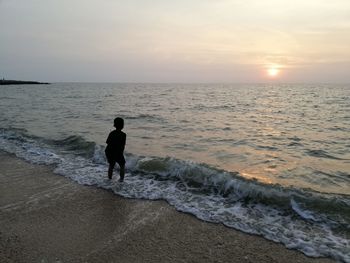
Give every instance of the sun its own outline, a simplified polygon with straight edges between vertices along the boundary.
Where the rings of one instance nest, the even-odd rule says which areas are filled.
[[[280,69],[279,69],[275,67],[272,67],[267,69],[267,73],[270,78],[274,78],[278,76],[280,73]]]

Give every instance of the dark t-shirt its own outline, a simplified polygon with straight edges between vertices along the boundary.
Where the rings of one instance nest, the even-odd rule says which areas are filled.
[[[115,130],[111,132],[110,133],[106,141],[107,145],[106,150],[105,149],[106,153],[108,159],[118,159],[123,156],[126,140],[126,134],[123,132],[119,130]]]

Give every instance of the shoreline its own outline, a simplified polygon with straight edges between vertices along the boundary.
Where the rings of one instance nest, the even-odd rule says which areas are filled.
[[[310,258],[298,251],[288,249],[283,246],[258,236],[247,234],[219,224],[204,222],[189,214],[179,212],[164,201],[139,200],[120,197],[111,192],[95,187],[80,185],[62,176],[52,173],[52,167],[31,164],[10,154],[0,151],[0,262],[171,262],[301,262],[327,263],[336,261],[326,258]]]

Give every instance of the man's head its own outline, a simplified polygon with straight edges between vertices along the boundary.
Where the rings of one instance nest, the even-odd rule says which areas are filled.
[[[118,117],[114,119],[114,127],[119,130],[122,130],[124,126],[124,120],[122,118]]]

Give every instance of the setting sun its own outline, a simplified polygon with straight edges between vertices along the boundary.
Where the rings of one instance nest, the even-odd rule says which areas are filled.
[[[267,73],[269,77],[273,78],[278,76],[280,72],[281,71],[277,68],[269,68],[268,70],[267,68]]]

